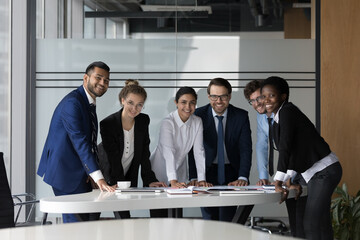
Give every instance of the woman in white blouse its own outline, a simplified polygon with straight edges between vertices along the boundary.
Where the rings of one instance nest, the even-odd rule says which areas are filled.
[[[197,99],[197,95],[193,88],[189,87],[182,87],[176,92],[175,103],[178,109],[169,114],[161,123],[159,141],[157,146],[150,158],[152,169],[159,180],[168,183],[173,187],[177,187],[179,188],[186,187],[189,179],[187,160],[187,156],[190,150],[193,148],[198,177],[197,181],[190,182],[199,186],[209,186],[210,184],[205,181],[205,154],[203,144],[203,127],[201,118],[194,115]]]

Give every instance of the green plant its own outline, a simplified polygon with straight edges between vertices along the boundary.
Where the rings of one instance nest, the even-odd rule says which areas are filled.
[[[348,192],[345,182],[341,187],[337,186],[334,192],[338,197],[334,198],[331,203],[332,224],[334,231],[334,238],[341,240],[360,240],[360,190],[355,196],[351,196]]]

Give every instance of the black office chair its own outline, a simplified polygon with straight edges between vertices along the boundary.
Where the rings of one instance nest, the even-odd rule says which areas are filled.
[[[4,162],[3,154],[4,153],[0,152],[0,228],[6,228],[13,227],[15,226],[14,219],[14,205],[11,194],[8,181]]]
[[[0,228],[16,227],[21,226],[28,226],[40,224],[41,223],[35,223],[30,221],[36,204],[36,203],[40,202],[36,198],[34,194],[26,193],[11,195],[11,193],[7,177],[4,161],[3,153],[0,151]],[[24,222],[18,222],[21,211],[25,205],[30,205],[30,209],[26,216]],[[14,212],[16,209],[16,218]]]
[[[285,235],[289,235],[289,230],[285,223],[283,221],[276,219],[269,219],[262,217],[249,217],[249,222],[248,226],[253,229],[262,231],[267,232],[270,234],[277,233],[275,234]]]

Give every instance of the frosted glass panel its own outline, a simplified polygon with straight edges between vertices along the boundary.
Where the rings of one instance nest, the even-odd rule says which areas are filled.
[[[187,37],[175,39],[167,38],[100,40],[83,40],[49,39],[37,40],[37,79],[36,83],[37,109],[36,117],[37,121],[36,159],[40,159],[40,155],[44,144],[53,111],[59,101],[69,92],[82,84],[82,76],[87,65],[93,61],[101,60],[107,63],[111,69],[111,77],[110,87],[107,93],[96,101],[99,121],[120,109],[118,94],[128,78],[138,79],[149,95],[143,112],[148,114],[151,120],[150,125],[151,150],[155,149],[158,139],[160,122],[167,114],[175,109],[174,98],[176,90],[181,86],[193,86],[198,93],[198,106],[202,106],[208,103],[206,88],[211,78],[222,77],[228,79],[233,87],[231,104],[249,111],[253,143],[253,163],[250,176],[250,183],[255,184],[258,178],[255,150],[256,136],[256,113],[247,102],[243,95],[243,89],[247,82],[253,79],[262,79],[274,75],[279,75],[290,81],[290,100],[300,107],[314,123],[315,119],[315,40],[278,40],[242,39],[232,36],[218,36],[216,37]],[[253,213],[263,216],[287,216],[283,205],[274,204],[274,207],[256,206]],[[53,195],[51,189],[37,176],[36,181],[37,197]],[[98,142],[102,141],[99,135]]]

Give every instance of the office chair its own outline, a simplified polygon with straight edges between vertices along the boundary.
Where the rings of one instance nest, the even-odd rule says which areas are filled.
[[[13,227],[15,226],[14,219],[14,206],[9,186],[4,162],[3,154],[4,153],[0,152],[0,228],[6,228]]]
[[[250,225],[248,225],[249,227],[250,228],[262,231],[267,232],[270,234],[276,233],[281,235],[288,234],[289,232],[289,230],[285,223],[283,221],[275,219],[267,219],[263,217],[249,217]],[[257,224],[261,223],[259,224],[268,223],[278,223],[278,225],[276,226],[260,226]]]
[[[4,161],[3,153],[0,151],[0,228],[3,228],[35,225],[36,223],[29,222],[34,211],[35,204],[39,202],[32,193],[26,193],[11,195],[11,193],[7,177]],[[31,205],[30,210],[25,218],[25,222],[18,222],[20,213],[24,205]],[[14,220],[14,212],[16,208],[17,210],[16,216]]]

